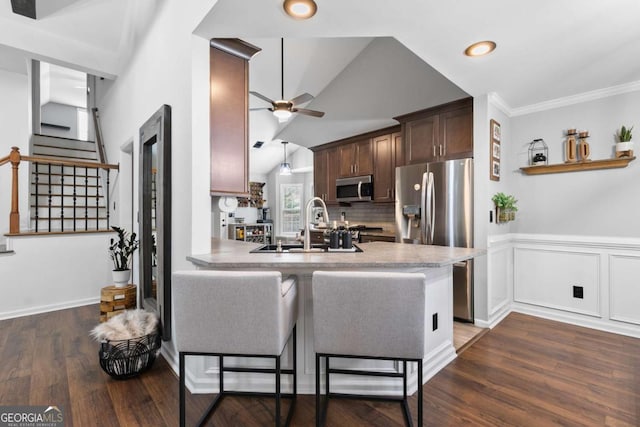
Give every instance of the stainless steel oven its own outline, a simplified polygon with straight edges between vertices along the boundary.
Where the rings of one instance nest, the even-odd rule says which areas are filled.
[[[361,176],[346,178],[338,178],[336,181],[336,194],[338,202],[368,201],[372,200],[373,194],[373,182],[371,174],[365,176]]]

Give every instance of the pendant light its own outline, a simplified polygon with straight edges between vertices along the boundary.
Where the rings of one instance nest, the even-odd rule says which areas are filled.
[[[288,143],[287,141],[282,141],[284,152],[284,161],[280,164],[279,173],[281,175],[288,176],[286,175],[291,175],[292,171],[291,170],[291,164],[287,162],[287,152],[286,148]]]

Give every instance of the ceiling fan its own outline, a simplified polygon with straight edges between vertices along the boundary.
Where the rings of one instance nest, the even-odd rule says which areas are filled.
[[[284,39],[281,39],[281,99],[275,101],[255,91],[250,91],[251,94],[271,104],[272,108],[251,108],[250,111],[265,110],[272,111],[274,115],[278,118],[279,122],[286,122],[293,113],[297,113],[315,117],[323,117],[325,113],[320,111],[301,108],[298,108],[297,105],[303,104],[312,100],[314,97],[308,93],[304,93],[289,100],[284,100]]]

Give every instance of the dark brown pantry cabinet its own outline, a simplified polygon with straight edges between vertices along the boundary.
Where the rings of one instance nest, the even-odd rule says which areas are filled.
[[[248,129],[248,60],[261,49],[237,39],[211,39],[210,44],[210,190],[211,195],[249,195]]]
[[[412,164],[471,157],[473,157],[473,98],[467,98],[394,118],[401,123],[404,143],[405,164]]]

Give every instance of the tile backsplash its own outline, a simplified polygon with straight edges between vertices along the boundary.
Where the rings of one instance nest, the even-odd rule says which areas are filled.
[[[351,206],[328,206],[328,212],[331,221],[335,220],[339,221],[343,211],[345,213],[346,219],[350,224],[361,224],[371,226],[380,226],[389,231],[393,231],[395,222],[395,204],[352,203]]]

